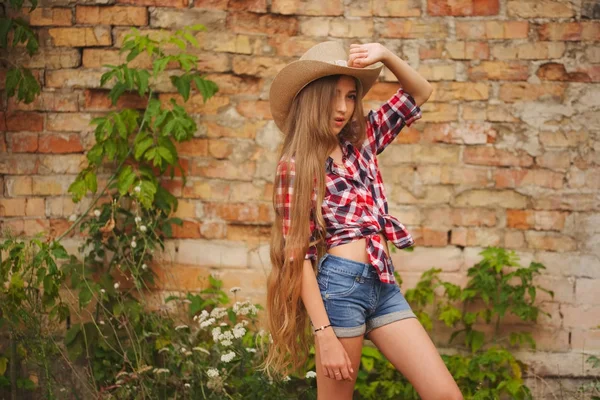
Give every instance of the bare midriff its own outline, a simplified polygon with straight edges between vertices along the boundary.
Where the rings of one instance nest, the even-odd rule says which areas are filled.
[[[353,241],[352,242],[333,247],[328,250],[327,253],[344,258],[359,262],[366,263],[370,264],[370,260],[368,254],[366,250],[366,239],[362,238],[361,239]],[[384,245],[384,250],[389,258],[389,251],[386,237],[381,231],[379,234]]]

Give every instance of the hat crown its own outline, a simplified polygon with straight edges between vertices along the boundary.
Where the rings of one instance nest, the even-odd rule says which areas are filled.
[[[345,61],[349,58],[341,43],[334,41],[328,41],[317,44],[304,53],[299,59],[303,61],[306,60],[326,62],[339,65],[339,61]]]

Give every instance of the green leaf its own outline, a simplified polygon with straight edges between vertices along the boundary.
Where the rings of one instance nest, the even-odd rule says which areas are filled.
[[[65,335],[64,341],[65,345],[69,345],[74,341],[81,330],[81,325],[79,324],[73,324],[70,329],[68,329]]]
[[[183,35],[186,40],[194,47],[198,47],[199,45],[197,39],[191,33],[187,32],[186,31]]]
[[[63,259],[67,259],[69,258],[69,254],[61,244],[57,242],[52,242],[52,246],[51,248],[52,254],[54,258]]]
[[[97,143],[88,151],[87,156],[88,160],[93,164],[98,165],[102,162],[103,154],[104,156],[104,151],[103,144],[101,143]]]
[[[114,116],[115,125],[119,134],[123,139],[127,139],[128,133],[127,128],[124,122],[122,117],[119,113],[115,113]]]
[[[134,152],[134,156],[136,160],[140,160],[141,158],[148,149],[149,148],[153,145],[154,141],[152,137],[146,137],[146,138],[136,145],[135,144]]]
[[[478,350],[483,346],[485,337],[483,333],[483,332],[473,330],[473,331],[470,332],[471,345],[471,349],[474,354],[477,350]]]
[[[93,293],[91,289],[88,285],[85,285],[81,287],[79,294],[79,304],[81,308],[85,307],[88,303],[89,304],[93,297]]]
[[[190,93],[191,88],[190,81],[190,75],[183,75],[181,76],[171,76],[171,80],[172,84],[176,87],[178,92],[181,94],[185,101],[188,101]]]
[[[122,170],[118,178],[118,190],[121,195],[125,195],[129,190],[136,178],[136,176],[131,166],[127,164]]]
[[[373,370],[375,362],[374,363],[374,359],[365,357],[364,357],[362,358],[361,359],[361,363],[363,367],[367,372],[371,372]]]
[[[72,193],[72,198],[75,203],[79,202],[86,192],[86,182],[82,179],[78,177],[69,187],[68,190],[69,193]]]
[[[97,189],[97,180],[96,173],[93,171],[89,171],[89,172],[85,174],[85,181],[87,189],[91,191],[92,193],[96,193]]]
[[[171,152],[165,147],[161,147],[163,146],[157,148],[158,154],[170,164],[172,165],[173,164],[175,160]]]

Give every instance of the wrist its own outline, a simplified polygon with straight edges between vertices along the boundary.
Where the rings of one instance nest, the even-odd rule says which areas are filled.
[[[394,55],[390,50],[385,47],[386,46],[381,45],[382,53],[382,57],[381,61],[385,64],[387,64],[391,59]]]
[[[336,338],[336,336],[331,326],[326,328],[318,331],[314,333],[315,338],[319,340],[327,339]]]

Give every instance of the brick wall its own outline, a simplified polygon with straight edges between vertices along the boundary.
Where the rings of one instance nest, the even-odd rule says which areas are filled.
[[[317,42],[333,38],[345,43],[378,41],[396,53],[434,84],[435,92],[423,109],[423,119],[409,128],[379,157],[392,212],[411,229],[419,245],[414,253],[396,252],[393,257],[405,281],[404,290],[414,285],[422,271],[435,266],[443,269],[443,278],[464,284],[467,268],[477,261],[480,249],[492,245],[517,250],[525,264],[534,259],[549,268],[539,282],[556,291],[555,300],[546,299],[545,307],[553,318],[542,318],[534,333],[542,354],[527,354],[540,375],[584,375],[592,372],[583,365],[581,351],[600,352],[600,297],[596,292],[600,282],[600,2],[587,0],[399,0],[395,1],[201,0],[57,0],[45,3],[28,18],[40,35],[40,53],[24,61],[41,81],[44,92],[29,106],[3,100],[0,122],[0,213],[3,227],[30,236],[42,230],[59,234],[69,226],[69,216],[83,212],[87,201],[74,206],[66,192],[93,142],[90,119],[111,109],[106,90],[98,88],[103,64],[124,61],[118,50],[131,25],[158,37],[161,31],[202,22],[209,30],[198,34],[200,67],[221,89],[206,105],[196,96],[186,107],[197,118],[199,130],[193,141],[179,148],[189,179],[187,185],[169,184],[181,201],[178,213],[184,221],[162,257],[163,287],[167,290],[197,289],[201,278],[212,271],[224,279],[226,287],[239,286],[256,301],[264,302],[264,282],[268,269],[268,234],[273,215],[270,200],[276,153],[281,137],[269,114],[268,90],[276,72]],[[365,100],[365,108],[375,108],[389,97],[398,86],[387,69]],[[144,103],[134,96],[124,96],[119,105],[142,108]],[[158,84],[161,98],[170,97],[167,81]],[[73,250],[79,238],[71,236],[65,241]],[[146,68],[150,61],[141,56],[135,63]]]

